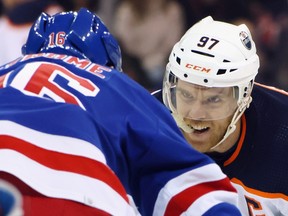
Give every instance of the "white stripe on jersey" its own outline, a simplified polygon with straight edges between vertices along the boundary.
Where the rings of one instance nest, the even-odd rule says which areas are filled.
[[[54,151],[68,154],[81,156],[89,158],[93,160],[96,160],[102,163],[106,164],[106,160],[103,154],[97,147],[90,143],[86,141],[70,137],[66,137],[62,136],[43,133],[26,127],[10,121],[2,120],[0,123],[0,134],[2,135],[17,136],[17,138],[24,140],[34,145],[45,149]],[[69,148],[67,148],[67,144],[69,144]]]
[[[237,200],[238,197],[236,193],[225,191],[220,190],[218,191],[214,191],[206,194],[200,197],[189,207],[187,211],[180,215],[182,216],[187,215],[191,215],[195,216],[199,215],[199,216],[203,215],[206,211],[214,206],[223,202],[232,203],[230,204],[236,205],[236,200]],[[233,198],[234,196],[234,199],[233,199],[235,202],[230,202],[232,201],[231,197]],[[205,205],[202,204],[205,203]]]
[[[105,211],[112,215],[135,215],[134,209],[129,205],[127,195],[123,196],[123,189],[116,183],[118,179],[108,167],[102,163],[98,162],[99,154],[102,161],[104,156],[98,151],[91,151],[92,144],[79,140],[67,137],[56,136],[38,132],[33,130],[8,121],[0,121],[0,136],[1,140],[0,147],[0,170],[14,175],[31,187],[37,191],[49,197],[61,198],[76,201]],[[49,160],[55,156],[58,163],[54,164]],[[61,164],[62,157],[65,162],[71,161],[71,164]],[[37,158],[38,154],[45,154],[44,158]],[[83,161],[89,167],[81,167]],[[65,149],[65,144],[69,149],[72,145],[72,150]],[[100,165],[100,169],[98,166],[93,169],[93,165]]]
[[[158,195],[154,208],[153,216],[165,215],[166,209],[170,201],[177,195],[184,193],[185,190],[204,183],[209,183],[224,180],[222,179],[228,178],[222,172],[218,165],[212,163],[198,168],[185,173],[169,181],[161,190]],[[195,211],[196,207],[200,212],[200,205],[196,202],[203,194],[203,197],[207,193],[202,194],[198,194],[194,203],[186,208],[190,211],[189,208],[193,209],[194,213],[199,211],[197,210]],[[231,194],[235,194],[232,198],[234,197],[235,199],[233,204],[237,205],[237,197],[236,193],[231,192],[230,197],[231,200]],[[205,212],[211,207],[207,204],[201,211]],[[192,194],[195,196],[195,193],[198,193],[202,191],[196,191]],[[223,194],[225,199],[226,194]],[[213,202],[217,204],[216,200]],[[220,200],[226,200],[221,198]],[[201,207],[203,208],[203,202]],[[222,190],[218,193],[223,192]],[[195,207],[194,206],[195,203]]]

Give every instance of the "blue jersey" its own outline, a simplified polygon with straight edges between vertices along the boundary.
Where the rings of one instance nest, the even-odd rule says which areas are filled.
[[[258,215],[268,216],[273,215],[288,215],[288,175],[286,172],[288,165],[287,155],[288,149],[288,93],[275,88],[255,83],[252,93],[253,101],[245,112],[241,119],[241,134],[239,140],[231,149],[224,153],[213,152],[208,154],[220,166],[223,171],[231,180],[240,195],[240,207],[243,215],[251,216]],[[155,93],[155,95],[161,102],[161,91]]]
[[[75,201],[98,209],[111,215],[133,215],[138,213],[132,207],[132,198],[141,215],[179,215],[183,213],[190,215],[240,215],[239,211],[235,206],[237,202],[237,193],[219,167],[208,157],[195,151],[188,145],[167,109],[165,108],[143,88],[124,74],[76,57],[46,53],[47,54],[28,55],[11,64],[1,67],[0,73],[0,171],[12,174],[43,195],[50,197]]]

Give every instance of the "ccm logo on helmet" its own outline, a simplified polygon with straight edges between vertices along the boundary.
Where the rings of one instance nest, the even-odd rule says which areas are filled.
[[[202,72],[209,73],[211,69],[210,68],[200,67],[202,66],[193,65],[188,63],[188,64],[185,65],[185,67],[191,69]]]

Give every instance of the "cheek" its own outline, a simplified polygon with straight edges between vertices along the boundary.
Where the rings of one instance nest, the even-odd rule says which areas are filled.
[[[232,117],[228,117],[228,118],[221,120],[215,121],[213,124],[213,128],[215,128],[215,133],[217,133],[217,137],[218,136],[222,139],[225,134],[229,124],[230,124]]]
[[[183,115],[187,115],[188,112],[189,114],[190,107],[184,102],[180,100],[179,99],[176,103],[176,107],[174,108],[176,108],[178,113]]]
[[[176,102],[175,106],[176,104],[176,107],[180,108],[181,107],[185,107],[182,100],[179,99],[179,97],[177,97],[175,102]]]

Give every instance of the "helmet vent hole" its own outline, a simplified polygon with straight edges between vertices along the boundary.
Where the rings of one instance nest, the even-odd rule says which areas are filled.
[[[178,57],[176,57],[176,61],[180,66],[181,64],[181,59]]]
[[[214,57],[216,56],[206,53],[195,50],[191,50],[191,52],[202,55],[210,57]]]
[[[184,52],[184,48],[179,49],[183,52]]]
[[[208,80],[206,79],[204,79],[204,83],[208,83]]]
[[[238,69],[232,69],[228,72],[233,72],[237,70]]]
[[[186,78],[189,76],[185,73],[184,76]]]
[[[219,69],[217,73],[217,75],[221,75],[226,73],[226,69]]]

